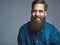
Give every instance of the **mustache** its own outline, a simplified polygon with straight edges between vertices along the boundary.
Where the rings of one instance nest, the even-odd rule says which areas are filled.
[[[31,17],[35,19],[37,18],[41,18],[38,16],[34,16],[36,17]]]
[[[35,17],[31,16],[31,21],[35,20],[37,18],[42,19],[42,16],[33,16]]]

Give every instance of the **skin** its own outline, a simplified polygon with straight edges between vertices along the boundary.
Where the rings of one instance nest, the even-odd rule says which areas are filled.
[[[45,20],[45,16],[47,16],[47,11],[45,11],[45,9],[44,4],[35,4],[32,10],[31,15],[31,30],[36,31],[34,32],[39,32],[41,29],[42,31],[42,29],[44,26]]]
[[[45,11],[44,4],[35,4],[31,14],[33,17],[38,16],[38,17],[42,16],[43,17],[47,16],[47,12]],[[37,18],[38,21],[41,19]]]

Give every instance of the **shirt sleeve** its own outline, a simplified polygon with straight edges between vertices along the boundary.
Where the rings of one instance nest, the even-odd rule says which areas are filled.
[[[52,34],[52,43],[50,44],[55,45],[60,45],[60,32],[54,27]]]
[[[26,45],[25,42],[25,33],[23,28],[22,27],[19,31],[18,37],[17,42],[18,40],[18,45]]]

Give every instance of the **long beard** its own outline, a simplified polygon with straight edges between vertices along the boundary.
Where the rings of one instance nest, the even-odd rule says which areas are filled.
[[[36,17],[31,16],[30,25],[30,30],[33,32],[40,32],[45,26],[45,16],[44,19],[41,15],[40,17],[34,16]],[[39,18],[39,19],[38,20],[38,18]]]

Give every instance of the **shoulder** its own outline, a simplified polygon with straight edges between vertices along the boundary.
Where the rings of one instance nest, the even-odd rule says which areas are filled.
[[[27,30],[29,22],[28,22],[24,24],[20,27],[19,31],[22,31]]]
[[[58,30],[54,25],[47,22],[46,21],[45,31],[47,34],[48,35],[54,34],[60,31],[58,31]]]
[[[58,31],[58,30],[54,25],[47,22],[46,23],[45,27],[46,31],[46,32],[50,33],[50,34],[54,32]]]
[[[53,33],[54,32],[59,32],[59,31],[54,25],[47,22],[46,23],[46,28],[49,32]]]
[[[56,28],[53,24],[46,22],[46,27],[49,29],[56,29]]]
[[[57,28],[53,25],[49,23],[46,22],[46,31],[45,29],[46,35],[46,40],[56,41],[60,41],[60,33]]]

